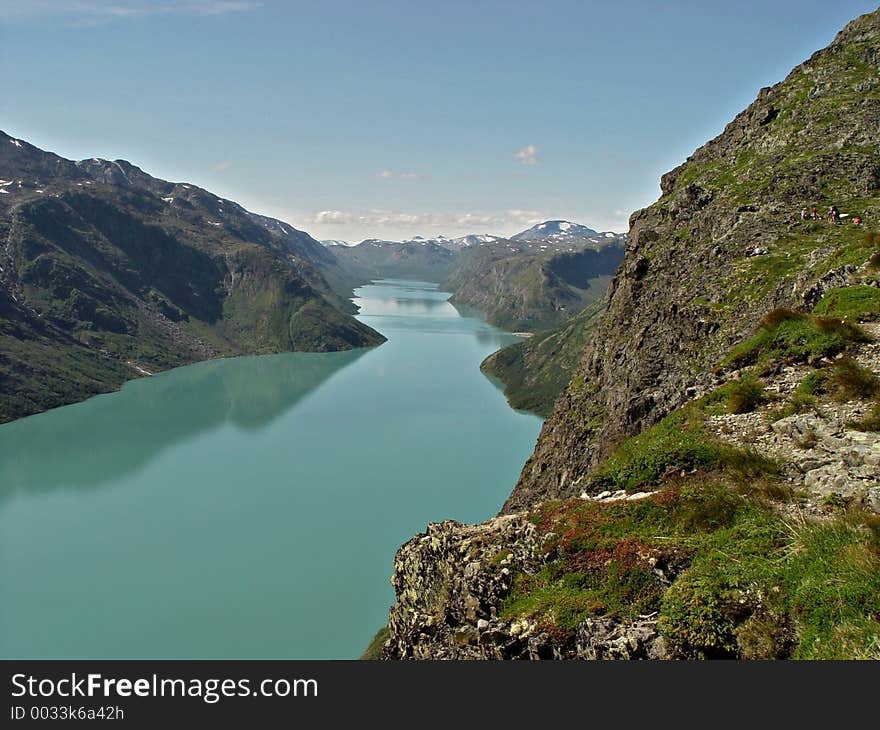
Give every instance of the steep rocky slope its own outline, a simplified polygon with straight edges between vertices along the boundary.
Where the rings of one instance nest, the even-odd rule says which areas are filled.
[[[826,48],[798,67],[780,84],[767,89],[718,136],[661,179],[662,197],[653,205],[632,215],[625,262],[612,284],[608,309],[593,337],[576,377],[559,400],[505,509],[510,511],[541,499],[575,495],[577,484],[620,439],[645,429],[712,381],[712,368],[733,345],[749,334],[768,311],[781,306],[807,310],[847,265],[862,263],[873,251],[860,227],[799,219],[802,207],[836,205],[841,212],[861,216],[870,227],[880,225],[880,75],[880,16],[876,13],[855,20]]]
[[[609,304],[571,381],[559,399],[503,515],[481,525],[435,524],[399,549],[392,579],[396,593],[383,658],[880,658],[880,355],[880,237],[872,229],[880,220],[880,11],[859,18],[779,85],[767,90],[721,134],[663,179],[661,200],[632,216],[625,259],[610,288]],[[867,225],[800,218],[800,210],[816,206],[861,216]]]
[[[337,265],[331,253],[307,235],[277,220],[251,214],[236,204],[191,185],[170,183],[152,177],[125,161],[89,160],[74,163],[0,132],[0,393],[0,422],[57,406],[116,388],[127,379],[210,357],[295,350],[338,350],[380,343],[383,337],[333,306],[340,302],[320,271]]]

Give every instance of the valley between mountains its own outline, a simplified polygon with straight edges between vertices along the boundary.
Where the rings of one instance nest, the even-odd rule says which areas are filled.
[[[718,135],[661,178],[659,200],[632,214],[628,232],[598,231],[573,221],[548,220],[510,237],[481,234],[401,240],[317,241],[308,234],[189,184],[160,181],[125,160],[67,160],[0,132],[0,423],[118,389],[125,381],[197,361],[246,354],[337,351],[382,346],[384,335],[355,318],[352,289],[385,279],[408,280],[423,294],[435,285],[462,314],[474,307],[492,324],[522,338],[486,357],[480,369],[501,382],[510,405],[546,417],[535,448],[497,516],[482,523],[435,522],[401,546],[389,570],[396,601],[365,657],[375,659],[880,659],[880,10],[853,20],[825,47],[766,89]]]
[[[563,221],[548,222],[508,239],[490,236],[396,242],[367,240],[356,246],[321,243],[284,222],[262,216],[196,186],[156,179],[125,160],[67,160],[0,132],[0,235],[3,239],[0,300],[0,423],[118,388],[124,381],[212,357],[294,351],[335,351],[380,344],[385,338],[350,316],[356,310],[350,301],[353,287],[384,278],[418,279],[440,283],[454,291],[453,303],[484,309],[492,325],[529,332],[559,325],[590,304],[602,300],[612,273],[622,259],[624,234],[603,233]]]

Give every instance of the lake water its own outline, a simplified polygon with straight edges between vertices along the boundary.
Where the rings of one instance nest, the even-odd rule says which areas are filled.
[[[388,581],[396,548],[432,520],[482,521],[499,511],[536,439],[541,419],[511,410],[499,389],[478,371],[482,358],[517,339],[455,309],[436,285],[388,280],[356,291],[361,319],[389,338],[381,347],[344,353],[279,355],[210,361],[130,382],[121,391],[0,426],[0,658],[355,658],[385,621],[393,595]]]

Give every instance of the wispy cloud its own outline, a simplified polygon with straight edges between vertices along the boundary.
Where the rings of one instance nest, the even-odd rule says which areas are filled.
[[[507,211],[509,219],[518,223],[522,223],[530,226],[547,220],[547,215],[541,211],[535,210],[530,210],[515,209]]]
[[[230,168],[232,164],[230,160],[224,160],[218,162],[211,167],[212,172],[223,172]]]
[[[442,229],[485,229],[493,227],[498,230],[520,225],[533,225],[546,219],[542,211],[514,209],[500,212],[481,212],[469,211],[446,213],[408,212],[381,210],[359,211],[331,210],[320,211],[314,214],[311,223],[318,225],[356,225],[368,228],[395,227],[432,229],[436,231]]]
[[[529,144],[516,152],[514,156],[521,164],[528,165],[533,165],[537,163],[537,156],[538,150],[537,146],[533,144]]]
[[[375,210],[364,212],[333,210],[324,210],[315,214],[313,223],[317,224],[344,225],[357,224],[365,226],[377,226],[401,225],[406,226],[433,225],[439,222],[440,216],[434,214],[397,212],[391,211]]]
[[[312,221],[315,224],[349,224],[357,220],[352,214],[344,211],[332,210],[327,210],[316,213]]]
[[[398,172],[386,169],[384,169],[376,173],[377,177],[385,179],[398,179],[415,181],[425,179],[425,176],[414,172]]]
[[[260,8],[263,2],[244,0],[115,0],[104,2],[98,0],[71,2],[67,0],[0,0],[0,15],[5,19],[23,18],[35,16],[57,16],[69,18],[117,20],[166,15],[216,16],[249,11]]]

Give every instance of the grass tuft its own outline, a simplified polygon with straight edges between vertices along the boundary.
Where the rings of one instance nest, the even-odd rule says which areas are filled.
[[[849,427],[859,431],[872,432],[880,432],[880,403],[875,403],[869,413],[863,418],[848,425]]]
[[[381,659],[383,649],[385,642],[390,636],[389,628],[386,626],[380,629],[374,636],[369,645],[361,657],[361,660],[375,661]]]
[[[814,308],[813,313],[817,315],[828,316],[863,321],[873,321],[880,317],[880,288],[866,285],[853,285],[855,286],[842,287],[829,290]]]
[[[856,325],[839,318],[815,316],[780,308],[772,311],[763,318],[755,335],[735,348],[722,363],[722,367],[730,366],[736,368],[757,364],[759,370],[766,371],[777,365],[788,362],[815,362],[824,357],[835,356],[854,343],[864,342],[868,340],[866,333]]]
[[[855,399],[867,399],[872,398],[880,394],[880,379],[871,370],[861,366],[855,361],[849,358],[842,358],[833,364],[830,376],[830,385],[835,398],[839,401],[843,402]]]
[[[730,414],[741,414],[753,412],[759,406],[767,402],[768,398],[762,383],[754,377],[745,377],[733,383],[727,398],[727,409]]]
[[[752,479],[778,470],[775,462],[755,452],[736,448],[706,434],[703,425],[703,416],[695,406],[671,414],[653,427],[625,441],[597,468],[592,481],[595,486],[606,486],[632,491],[658,485],[665,476],[682,471],[724,471],[739,480]]]

